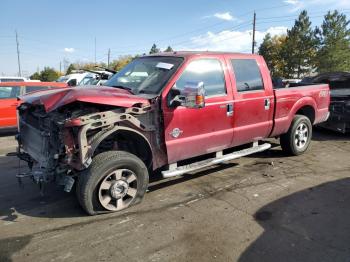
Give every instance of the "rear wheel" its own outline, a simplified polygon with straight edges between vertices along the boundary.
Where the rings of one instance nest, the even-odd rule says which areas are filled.
[[[146,167],[142,161],[134,155],[127,152],[119,151],[109,151],[97,155],[93,160],[88,170],[81,174],[78,181],[77,192],[78,201],[88,214],[93,215],[100,213],[113,212],[122,210],[141,201],[146,191],[148,184],[148,172]]]
[[[306,116],[300,115],[296,115],[293,120],[291,126],[286,134],[281,135],[280,139],[280,143],[282,148],[287,154],[294,155],[299,155],[304,153],[308,148],[310,144],[312,136],[312,125],[310,121]]]

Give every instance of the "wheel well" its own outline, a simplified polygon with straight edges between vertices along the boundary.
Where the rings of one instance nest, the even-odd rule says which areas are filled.
[[[301,108],[296,112],[296,114],[301,115],[303,115],[309,118],[310,122],[313,124],[315,120],[315,111],[313,107],[311,106],[305,106]]]
[[[152,151],[150,146],[147,140],[143,137],[137,133],[125,130],[119,130],[106,137],[98,146],[95,151],[94,155],[107,151],[114,150],[119,150],[128,152],[135,155],[143,161],[148,168],[150,168],[152,164]]]

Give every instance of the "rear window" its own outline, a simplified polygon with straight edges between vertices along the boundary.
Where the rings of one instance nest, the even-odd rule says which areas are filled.
[[[26,93],[28,93],[36,91],[46,90],[52,88],[48,86],[26,86]]]
[[[15,98],[20,95],[20,87],[6,86],[1,86],[0,89],[0,99],[4,99]]]
[[[264,88],[262,79],[259,68],[255,59],[232,59],[231,61],[234,72],[236,83],[237,91],[240,92],[259,90],[263,90]]]
[[[12,79],[2,78],[1,77],[0,82],[22,82],[25,80],[21,79],[11,78]]]

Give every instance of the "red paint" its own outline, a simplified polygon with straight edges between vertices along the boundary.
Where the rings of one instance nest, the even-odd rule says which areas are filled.
[[[43,91],[37,94],[35,93],[26,95],[20,98],[25,102],[35,104],[40,104],[44,105],[46,111],[49,112],[67,104],[77,101],[90,103],[94,103],[108,105],[124,107],[131,107],[135,104],[140,103],[145,104],[149,104],[148,100],[131,94],[131,93],[126,90],[110,87],[102,87],[100,86],[96,87],[90,86],[92,87],[83,86],[85,87],[78,87],[68,88],[56,90],[51,90]]]
[[[23,101],[19,101],[17,98],[13,97],[14,98],[0,99],[0,129],[13,129],[17,127],[17,120],[16,107]],[[26,91],[26,87],[39,86],[45,88],[63,88],[68,86],[64,83],[48,82],[4,82],[0,83],[0,87],[18,87],[18,95],[23,95]]]
[[[263,139],[269,137],[277,136],[287,132],[294,116],[298,110],[305,106],[311,106],[315,111],[315,124],[323,120],[328,115],[329,95],[325,97],[320,97],[320,91],[329,89],[328,85],[316,85],[308,87],[302,87],[279,89],[275,91],[275,96],[269,71],[263,58],[257,55],[201,52],[202,53],[178,53],[177,55],[185,58],[185,62],[165,88],[162,95],[163,99],[162,104],[164,114],[165,134],[165,140],[167,149],[168,163],[173,163],[185,159]],[[227,91],[227,96],[205,99],[206,107],[201,109],[188,109],[181,106],[175,109],[168,108],[166,96],[188,63],[193,59],[212,57],[219,58],[224,68]],[[264,90],[244,92],[237,92],[235,78],[230,59],[255,59],[260,69],[264,85]],[[229,103],[234,103],[234,113],[232,117],[228,117],[226,108],[220,107]],[[175,138],[170,134],[175,127],[183,131],[179,137]],[[265,111],[265,98],[270,100],[270,108]],[[275,100],[277,101],[275,113]]]

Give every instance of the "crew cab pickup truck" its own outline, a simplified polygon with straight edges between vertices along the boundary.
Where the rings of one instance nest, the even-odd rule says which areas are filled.
[[[328,108],[330,101],[328,85],[323,84],[289,88],[273,89],[270,73],[262,56],[255,55],[208,52],[176,52],[140,57],[134,60],[100,87],[79,87],[45,91],[26,95],[20,98],[24,101],[19,108],[19,158],[28,162],[31,172],[19,176],[31,176],[38,184],[56,180],[64,186],[65,191],[70,191],[75,182],[78,201],[89,215],[107,212],[119,211],[139,202],[145,194],[150,176],[158,169],[165,177],[181,175],[215,164],[269,149],[272,145],[260,141],[270,137],[279,137],[282,148],[287,154],[296,155],[304,153],[309,146],[312,134],[312,125],[325,121],[329,114]]]
[[[68,86],[64,83],[46,82],[29,82],[19,81],[17,82],[1,82],[0,85],[0,131],[13,131],[17,129],[17,114],[16,109],[21,102],[21,101],[17,99],[18,96],[23,95],[30,92],[33,92],[55,88],[65,87]]]

